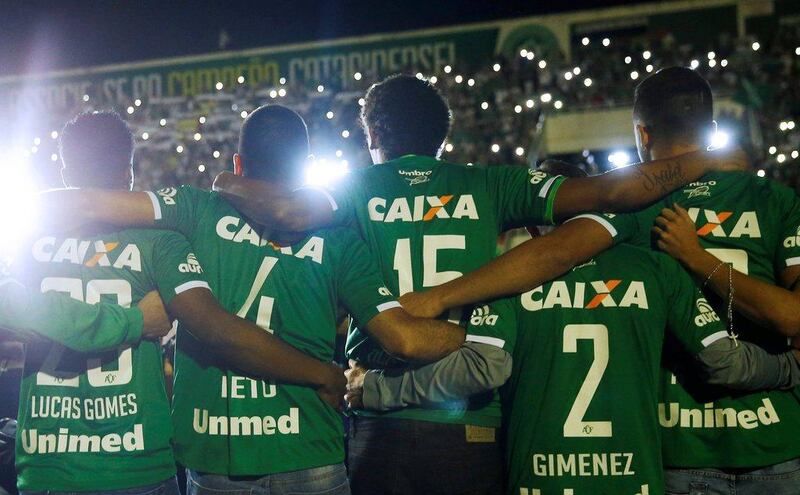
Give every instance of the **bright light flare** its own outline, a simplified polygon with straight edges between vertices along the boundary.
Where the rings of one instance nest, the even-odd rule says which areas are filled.
[[[313,161],[306,169],[305,174],[306,184],[313,186],[327,186],[339,180],[349,172],[349,163],[345,160],[329,160],[325,158],[321,158]]]
[[[717,129],[712,135],[710,139],[710,149],[718,149],[726,147],[729,143],[730,139],[729,133],[723,130]]]
[[[15,149],[0,158],[0,220],[0,257],[7,259],[11,258],[22,241],[30,235],[36,222],[38,203],[35,199],[36,188],[32,178],[32,170],[26,156],[25,152],[19,149]]]
[[[630,164],[630,155],[626,152],[621,150],[611,153],[608,157],[608,161],[616,168],[624,167]]]

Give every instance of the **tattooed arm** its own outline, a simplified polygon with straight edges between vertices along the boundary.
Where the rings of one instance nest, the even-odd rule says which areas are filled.
[[[745,169],[749,164],[746,154],[741,149],[734,149],[729,151],[695,152],[618,169],[596,176],[584,178],[568,178],[560,187],[554,203],[554,216],[557,222],[581,213],[594,211],[613,212],[638,210],[659,199],[679,187],[696,180],[705,174],[713,171]]]

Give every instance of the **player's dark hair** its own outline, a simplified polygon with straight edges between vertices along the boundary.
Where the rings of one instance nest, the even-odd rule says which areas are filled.
[[[634,96],[634,116],[644,124],[655,139],[671,143],[704,143],[713,121],[713,102],[710,84],[694,70],[684,67],[670,67],[658,71],[644,80],[637,86]]]
[[[545,172],[554,175],[559,175],[570,178],[581,178],[588,177],[588,173],[579,165],[569,163],[561,160],[549,159],[541,163],[537,170]]]
[[[127,124],[116,112],[110,111],[82,112],[65,124],[60,136],[59,149],[64,171],[63,175],[69,186],[78,187],[129,188],[131,178],[128,173],[131,169],[134,147],[134,136]]]
[[[240,132],[238,149],[242,162],[244,176],[256,179],[268,179],[291,183],[299,183],[302,178],[305,160],[309,154],[309,141],[307,127],[301,116],[289,108],[279,105],[264,105],[251,112],[244,121]]]
[[[443,94],[427,80],[422,80],[410,75],[393,75],[378,83],[372,85],[365,96],[365,103],[361,111],[362,122],[377,140],[379,146],[387,159],[392,159],[408,154],[435,156],[440,149],[450,129],[451,121],[451,111]]]

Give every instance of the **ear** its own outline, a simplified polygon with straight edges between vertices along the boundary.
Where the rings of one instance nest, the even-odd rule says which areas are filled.
[[[243,170],[241,157],[238,153],[234,153],[233,158],[233,171],[234,175],[241,176],[243,175]]]

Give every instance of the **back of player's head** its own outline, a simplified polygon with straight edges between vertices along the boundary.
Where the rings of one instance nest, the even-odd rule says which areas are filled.
[[[111,111],[83,112],[66,123],[61,133],[59,147],[63,166],[62,176],[67,186],[78,187],[117,188],[130,188],[132,180],[132,162],[134,146],[134,136],[127,124],[117,113]]]
[[[451,119],[451,111],[445,98],[439,90],[428,81],[408,75],[393,75],[374,85],[367,92],[361,114],[363,124],[374,140],[373,147],[377,146],[383,153],[386,159],[392,159],[408,154],[437,156],[450,129]]]
[[[264,105],[251,112],[244,121],[240,132],[238,150],[240,157],[244,176],[256,179],[269,179],[299,185],[303,177],[305,161],[309,154],[309,141],[307,127],[301,116],[289,108],[279,105]]]
[[[588,177],[588,173],[578,165],[560,160],[554,159],[548,159],[541,163],[537,170],[545,172],[552,175],[558,175],[570,178],[581,178]]]
[[[671,67],[660,70],[644,80],[637,86],[634,96],[634,118],[647,128],[649,134],[656,140],[660,140],[668,144],[703,144],[713,126],[713,102],[710,84],[694,70],[684,67]]]

